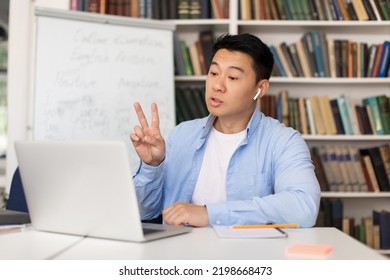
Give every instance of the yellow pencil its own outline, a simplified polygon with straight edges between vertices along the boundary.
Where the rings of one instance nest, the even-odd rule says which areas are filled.
[[[297,228],[300,226],[297,224],[259,224],[257,225],[235,225],[231,227],[234,229],[253,229],[270,228]]]

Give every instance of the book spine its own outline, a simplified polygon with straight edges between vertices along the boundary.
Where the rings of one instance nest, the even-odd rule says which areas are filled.
[[[275,63],[275,65],[277,68],[279,72],[282,77],[287,77],[287,75],[282,64],[280,59],[276,51],[276,48],[272,45],[270,45],[269,48],[273,55]]]
[[[325,72],[324,63],[322,55],[322,47],[320,42],[320,38],[319,32],[317,32],[313,31],[312,33],[311,31],[311,36],[313,44],[313,48],[316,65],[319,77],[325,77]]]
[[[368,59],[367,64],[366,77],[371,77],[372,75],[373,70],[374,66],[375,58],[378,46],[374,44],[375,45],[371,45],[368,49]]]
[[[302,132],[303,135],[307,135],[308,133],[307,114],[306,113],[305,102],[303,97],[301,97],[298,99],[299,113],[301,126]]]
[[[375,55],[372,68],[371,77],[377,77],[380,64],[380,62],[384,48],[384,45],[379,43],[376,49]]]
[[[379,185],[375,172],[374,168],[368,149],[360,149],[359,151],[361,156],[362,162],[362,167],[366,169],[368,174],[368,178],[367,179],[369,180],[372,187],[373,192],[379,192],[381,191]]]
[[[367,149],[367,152],[370,158],[378,184],[380,191],[390,191],[390,183],[387,176],[385,168],[385,165],[382,159],[379,147],[373,147]]]
[[[283,53],[289,68],[294,78],[299,76],[299,74],[298,70],[295,64],[291,53],[289,48],[285,42],[284,42],[280,44],[281,49]]]
[[[180,44],[180,40],[176,34],[174,36],[174,48],[175,66],[177,75],[183,76],[181,75],[186,75],[185,71],[183,55],[181,49]]]
[[[316,64],[314,53],[313,45],[311,36],[309,32],[307,33],[305,33],[302,38],[301,38],[306,55],[308,59],[310,69],[311,73],[311,77],[317,77],[319,76]]]
[[[370,3],[374,13],[376,17],[377,22],[378,21],[382,21],[382,18],[378,10],[377,3],[376,5],[375,0],[369,0]]]
[[[184,64],[185,74],[190,76],[193,75],[193,71],[190,59],[188,48],[185,41],[183,40],[179,40],[179,43],[180,49],[182,53]]]
[[[351,121],[349,113],[347,104],[347,100],[345,96],[343,95],[337,97],[337,101],[341,118],[343,125],[345,133],[345,134],[349,135],[353,135],[353,130]]]
[[[360,155],[357,148],[354,146],[348,146],[348,151],[350,155],[352,164],[353,164],[354,173],[357,180],[359,191],[363,192],[367,192],[368,190],[366,179],[365,180],[363,169],[361,164]]]
[[[389,68],[390,58],[390,41],[385,41],[383,44],[383,49],[379,62],[378,71],[376,76],[379,77],[385,77]]]
[[[345,155],[342,151],[341,147],[337,146],[334,147],[334,148],[336,156],[336,160],[337,160],[340,171],[342,183],[343,183],[343,189],[340,189],[340,191],[345,191],[350,192],[353,190],[353,186],[351,180],[351,178],[349,176],[347,160],[345,159]]]
[[[363,0],[362,2],[364,7],[366,11],[368,16],[368,20],[375,20],[376,22],[377,18],[377,17],[369,0]]]
[[[306,97],[305,102],[307,112],[307,116],[309,127],[310,134],[313,135],[317,134],[317,132],[314,119],[312,106],[311,105],[311,101],[308,97],[307,99]]]
[[[199,76],[203,75],[202,74],[201,66],[200,63],[199,56],[196,45],[195,44],[189,47],[189,54],[192,66],[193,66],[193,74]]]
[[[322,192],[329,191],[329,185],[326,176],[324,167],[322,163],[320,154],[319,153],[319,149],[316,147],[314,147],[310,149],[310,151],[312,159],[315,169],[315,174],[317,178],[320,185],[320,188]]]
[[[386,95],[380,95],[382,96],[377,96],[377,100],[379,108],[379,111],[380,117],[382,121],[384,134],[390,134],[390,107],[389,100]]]
[[[369,106],[371,112],[371,116],[374,124],[374,129],[376,134],[380,134],[383,135],[384,133],[383,125],[380,114],[380,110],[377,98],[376,96],[369,96],[371,97],[364,98],[362,101],[363,105],[365,105]]]
[[[331,107],[333,116],[335,121],[337,134],[341,134],[341,135],[345,134],[344,128],[341,117],[337,101],[337,99],[333,99],[331,100],[330,101]]]
[[[299,78],[300,77],[304,77],[305,75],[302,68],[301,63],[299,58],[297,49],[296,44],[297,43],[293,43],[293,44],[288,45],[288,49],[291,55],[292,60],[295,67],[298,73]]]
[[[280,60],[282,65],[283,65],[283,69],[285,70],[287,77],[293,77],[293,73],[292,73],[288,63],[287,60],[287,59],[282,49],[282,46],[280,45],[276,45],[275,48],[277,54]]]
[[[302,41],[300,40],[296,42],[296,48],[299,60],[301,64],[302,70],[304,74],[304,77],[311,77],[310,67],[309,64],[307,56],[306,56]]]
[[[190,17],[190,1],[188,0],[179,0],[177,4],[177,13],[178,19],[189,19]]]

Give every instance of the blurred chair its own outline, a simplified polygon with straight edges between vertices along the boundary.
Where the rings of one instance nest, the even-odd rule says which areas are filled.
[[[11,184],[9,196],[8,201],[6,207],[7,210],[10,210],[24,212],[28,213],[28,208],[26,202],[25,196],[21,179],[19,171],[19,168],[17,168],[14,173]]]

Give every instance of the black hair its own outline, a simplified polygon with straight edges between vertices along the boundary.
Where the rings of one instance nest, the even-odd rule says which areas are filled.
[[[251,34],[246,33],[242,34],[235,35],[227,34],[223,34],[218,37],[213,47],[211,55],[212,60],[218,50],[225,49],[231,51],[235,51],[242,52],[248,55],[252,58],[253,62],[253,68],[256,74],[256,78],[257,82],[263,79],[269,79],[271,75],[274,63],[274,59],[272,53],[267,45],[264,43],[257,37]]]

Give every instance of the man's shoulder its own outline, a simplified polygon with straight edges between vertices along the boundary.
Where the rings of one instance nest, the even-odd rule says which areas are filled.
[[[184,121],[177,125],[175,128],[176,129],[182,130],[182,129],[186,130],[185,129],[201,128],[203,128],[206,124],[208,118],[206,117],[202,118],[200,118]]]
[[[276,138],[282,140],[282,139],[289,140],[297,138],[298,139],[302,138],[302,136],[300,132],[291,127],[288,127],[283,123],[278,120],[271,117],[264,116],[261,121],[260,124],[261,129],[259,130],[263,133],[267,132],[267,134],[271,139],[275,139]]]
[[[265,116],[265,114],[261,120],[261,126],[265,127],[265,128],[274,130],[274,132],[292,134],[297,133],[298,131],[291,127],[287,127],[284,123],[280,122],[279,120],[269,116]]]

